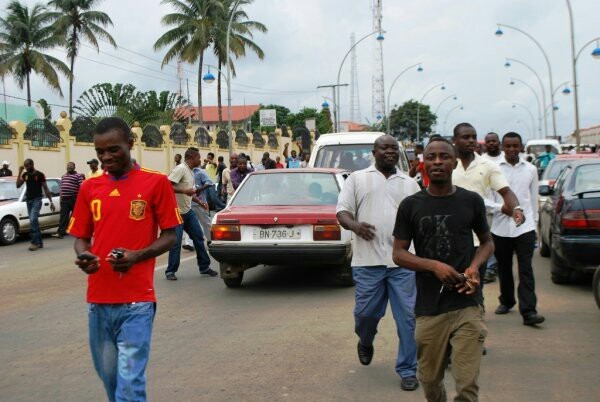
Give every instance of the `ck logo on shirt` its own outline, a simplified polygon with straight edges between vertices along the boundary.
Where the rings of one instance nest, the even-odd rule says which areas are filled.
[[[420,219],[419,224],[419,232],[426,241],[425,253],[427,258],[440,258],[445,259],[450,255],[452,248],[450,233],[448,229],[446,220],[451,216],[449,215],[434,215],[432,216],[425,216]]]
[[[129,218],[131,219],[138,220],[143,220],[145,217],[145,209],[147,204],[146,201],[142,200],[132,200],[130,206],[130,214]]]

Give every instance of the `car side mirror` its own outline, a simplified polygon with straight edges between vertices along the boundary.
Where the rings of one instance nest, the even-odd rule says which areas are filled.
[[[538,194],[542,196],[546,196],[554,194],[553,193],[553,187],[549,185],[540,185],[538,189]]]

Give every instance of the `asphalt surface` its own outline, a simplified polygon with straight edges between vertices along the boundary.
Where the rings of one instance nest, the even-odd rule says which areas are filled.
[[[148,372],[148,396],[152,401],[424,401],[422,390],[403,392],[394,369],[397,341],[390,311],[382,321],[375,343],[375,356],[370,367],[361,366],[356,356],[356,337],[353,331],[353,289],[329,285],[318,268],[288,267],[257,267],[247,272],[242,289],[227,289],[219,278],[200,277],[192,253],[183,251],[178,282],[165,281],[162,267],[156,271],[156,287],[159,300]],[[106,401],[101,383],[94,371],[88,349],[85,295],[86,278],[73,264],[72,238],[62,239],[46,238],[44,250],[28,252],[26,240],[0,250],[0,401]],[[517,312],[496,316],[498,285],[493,283],[485,289],[489,336],[486,342],[489,354],[482,359],[480,401],[598,401],[600,397],[600,313],[594,302],[590,284],[559,286],[550,283],[549,261],[536,254],[534,261],[540,312],[548,320],[538,328],[524,327]],[[446,384],[450,399],[455,394],[453,381],[447,370]],[[166,262],[166,256],[160,256],[158,267]]]

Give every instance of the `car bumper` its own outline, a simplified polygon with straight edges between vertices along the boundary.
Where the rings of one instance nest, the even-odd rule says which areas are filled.
[[[553,239],[552,244],[561,260],[563,260],[568,267],[581,271],[593,272],[600,263],[600,238],[597,236],[558,236]]]
[[[351,244],[345,244],[270,244],[266,245],[223,243],[218,243],[212,242],[208,247],[210,255],[217,261],[222,263],[246,265],[268,264],[269,265],[280,265],[300,263],[304,265],[331,264],[339,264],[343,263],[349,259],[351,255]]]

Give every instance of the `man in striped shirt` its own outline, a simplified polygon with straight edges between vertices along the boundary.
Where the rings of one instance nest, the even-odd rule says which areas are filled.
[[[72,212],[74,208],[79,189],[81,184],[85,179],[84,175],[76,172],[74,162],[68,162],[66,169],[67,169],[66,174],[61,177],[60,192],[60,216],[59,225],[57,233],[57,237],[62,239],[66,233],[68,223]]]

